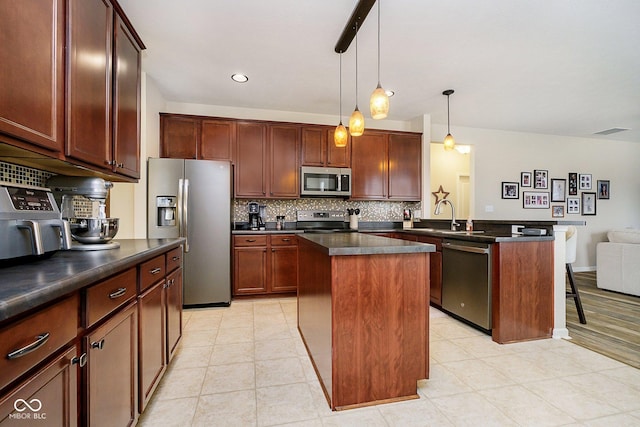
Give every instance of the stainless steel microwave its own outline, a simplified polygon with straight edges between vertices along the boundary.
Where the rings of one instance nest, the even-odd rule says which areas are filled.
[[[301,184],[300,195],[310,197],[351,197],[351,168],[340,168],[306,167],[302,166],[300,180]]]

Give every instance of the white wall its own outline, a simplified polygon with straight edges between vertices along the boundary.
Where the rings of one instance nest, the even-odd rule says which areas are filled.
[[[598,179],[610,180],[610,200],[597,200],[596,216],[568,215],[557,220],[571,220],[586,221],[586,226],[578,228],[578,248],[575,269],[594,269],[596,265],[596,243],[606,240],[606,232],[613,228],[640,227],[640,169],[637,164],[640,157],[640,144],[634,143],[588,138],[575,138],[484,129],[467,128],[456,126],[453,133],[458,144],[469,144],[473,146],[474,156],[473,172],[474,176],[474,210],[476,219],[514,219],[553,220],[550,209],[522,209],[522,199],[501,199],[501,181],[520,181],[520,172],[538,169],[548,170],[548,178],[566,178],[569,172],[592,174],[593,190]],[[432,124],[432,141],[440,141],[446,134],[446,125]],[[485,206],[493,206],[493,212],[486,212]]]

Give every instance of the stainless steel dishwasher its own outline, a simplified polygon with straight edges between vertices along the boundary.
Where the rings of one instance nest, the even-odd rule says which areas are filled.
[[[443,273],[442,284],[442,308],[447,311],[487,331],[492,328],[491,319],[491,245],[483,243],[449,239],[444,239],[442,246]]]

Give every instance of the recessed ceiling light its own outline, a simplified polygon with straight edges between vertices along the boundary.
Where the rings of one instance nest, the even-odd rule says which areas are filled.
[[[240,83],[244,83],[248,81],[248,76],[247,76],[243,74],[235,73],[236,74],[232,74],[231,79],[236,82]]]
[[[395,92],[392,90],[386,89],[388,90],[385,90],[386,95],[389,97],[390,97],[394,96]]]

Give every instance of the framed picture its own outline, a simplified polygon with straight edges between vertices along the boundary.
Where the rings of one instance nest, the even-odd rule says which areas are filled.
[[[592,186],[591,182],[592,178],[592,174],[579,174],[579,189],[582,190],[591,190]]]
[[[568,193],[570,196],[573,195],[577,195],[578,193],[578,174],[576,173],[569,173],[568,176]]]
[[[521,180],[520,185],[523,187],[531,187],[531,172],[521,172]]]
[[[564,213],[565,207],[561,205],[555,205],[553,206],[552,207],[552,217],[556,218],[560,218],[564,217]]]
[[[565,202],[566,186],[566,179],[561,179],[551,178],[551,191],[552,189],[551,198],[551,202]]]
[[[519,184],[516,182],[502,182],[502,199],[519,199]]]
[[[609,199],[610,197],[610,181],[608,180],[599,180],[597,181],[598,199]]]
[[[582,215],[596,215],[596,192],[582,192]]]
[[[548,209],[550,206],[549,202],[550,202],[549,192],[547,192],[523,191],[523,208],[528,209]]]
[[[548,171],[546,170],[534,170],[534,188],[539,189],[547,189],[548,187]]]
[[[566,202],[567,200],[567,214],[580,214],[580,211],[581,201],[579,197],[567,197]]]

